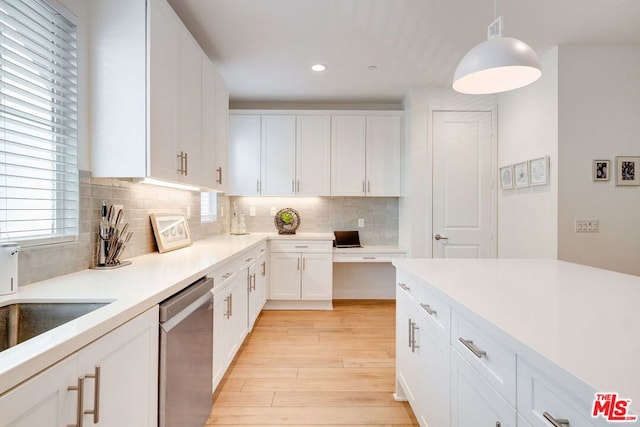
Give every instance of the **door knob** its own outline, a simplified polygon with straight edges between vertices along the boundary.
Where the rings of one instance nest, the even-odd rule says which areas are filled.
[[[439,235],[441,234],[437,234],[434,236],[435,240],[439,241],[440,240],[448,240],[448,238],[444,236]]]

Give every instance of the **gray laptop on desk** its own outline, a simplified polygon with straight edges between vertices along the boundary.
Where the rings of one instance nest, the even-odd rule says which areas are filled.
[[[356,229],[356,231],[334,231],[335,238],[334,243],[335,248],[358,248],[362,247],[360,243],[359,233]]]

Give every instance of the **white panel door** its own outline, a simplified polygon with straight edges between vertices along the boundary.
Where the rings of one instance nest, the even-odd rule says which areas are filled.
[[[260,115],[230,115],[229,121],[229,195],[238,195],[253,196],[260,195],[260,149],[261,119]]]
[[[332,116],[331,121],[332,134],[331,141],[331,196],[365,196],[365,137],[366,133],[364,116]]]
[[[368,196],[399,196],[401,192],[401,164],[402,120],[400,116],[367,116],[366,121],[366,191]]]
[[[270,292],[270,299],[275,300],[300,300],[301,296],[300,288],[301,266],[301,258],[299,253],[272,253],[270,256],[270,274],[269,278]]]
[[[149,30],[150,34],[149,53],[149,96],[150,100],[149,111],[149,142],[150,152],[147,174],[155,178],[174,180],[178,179],[176,150],[179,137],[178,118],[179,96],[179,53],[180,27],[177,17],[169,5],[164,1],[149,1]]]
[[[433,116],[433,207],[432,240],[434,257],[457,258],[484,258],[497,256],[497,240],[494,234],[496,227],[496,191],[493,178],[496,165],[496,145],[492,133],[492,112],[448,112],[434,111]]]
[[[216,70],[215,73],[215,158],[215,170],[217,175],[214,188],[219,191],[226,191],[228,184],[228,155],[229,133],[229,93],[224,80]]]
[[[195,185],[200,185],[201,177],[202,116],[202,68],[201,64],[202,52],[197,43],[185,28],[181,28],[180,34],[179,55],[179,151],[184,151],[186,155],[184,167],[186,173],[180,178],[184,182]]]
[[[202,141],[200,165],[201,163],[201,185],[213,189],[218,189],[217,184],[218,174],[216,170],[219,161],[216,155],[216,73],[212,63],[206,55],[202,52],[201,65],[202,72],[201,115]],[[195,157],[192,161],[198,161]]]
[[[301,257],[302,259],[302,269],[301,296],[303,300],[332,300],[332,282],[333,272],[332,268],[333,264],[332,258],[332,254],[314,253],[303,253]]]
[[[330,179],[331,161],[331,116],[297,116],[296,133],[296,194],[308,196],[329,196],[331,191]]]
[[[295,195],[295,166],[296,134],[296,116],[277,115],[273,116],[262,115],[262,166],[262,195],[276,196],[281,195]]]

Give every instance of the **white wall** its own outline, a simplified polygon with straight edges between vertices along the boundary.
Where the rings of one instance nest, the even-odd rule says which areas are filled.
[[[546,155],[550,156],[550,183],[547,185],[506,190],[498,189],[498,258],[557,258],[558,141],[558,48],[554,49],[541,57],[543,75],[538,81],[526,87],[498,95],[498,163],[499,167],[541,157]]]
[[[89,119],[88,109],[89,107],[89,98],[88,37],[88,26],[90,25],[88,21],[88,2],[85,0],[58,0],[60,3],[78,18],[77,48],[78,62],[78,166],[80,170],[91,170],[90,165]]]
[[[560,259],[633,274],[640,275],[640,187],[619,187],[615,185],[615,157],[623,155],[640,156],[640,46],[574,46],[559,47],[559,150],[558,255]],[[611,182],[592,182],[592,162],[595,158],[612,160]],[[574,233],[574,219],[600,219],[600,233]]]
[[[405,162],[404,197],[400,198],[399,213],[400,217],[399,238],[399,244],[407,250],[407,257],[431,257],[432,232],[431,227],[432,198],[431,165],[432,148],[430,144],[430,112],[434,110],[469,111],[489,111],[495,107],[495,96],[462,95],[446,87],[436,87],[429,86],[410,89],[403,102],[403,106],[406,112]]]

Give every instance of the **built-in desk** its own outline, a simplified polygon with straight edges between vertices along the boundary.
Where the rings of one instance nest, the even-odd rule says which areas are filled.
[[[391,263],[392,259],[405,257],[407,251],[397,246],[367,246],[360,248],[333,248],[333,299],[395,299],[395,269]]]

